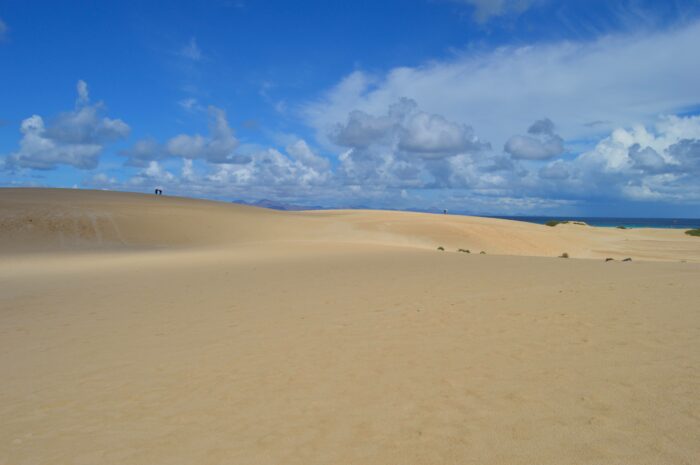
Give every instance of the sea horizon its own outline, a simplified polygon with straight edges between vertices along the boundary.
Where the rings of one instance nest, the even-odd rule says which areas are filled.
[[[585,222],[588,226],[617,228],[621,226],[628,229],[643,228],[678,229],[693,229],[700,228],[700,218],[652,218],[618,217],[600,217],[578,216],[542,216],[498,215],[489,215],[487,217],[543,224],[553,220],[557,221]]]

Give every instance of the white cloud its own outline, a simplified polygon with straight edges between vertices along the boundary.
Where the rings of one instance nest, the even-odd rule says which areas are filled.
[[[172,185],[179,182],[178,178],[159,164],[157,161],[150,161],[147,166],[141,169],[128,181],[128,185],[132,187],[136,187],[152,189],[157,188],[162,188],[166,185]]]
[[[196,158],[203,158],[210,162],[217,163],[223,163],[227,161],[239,144],[238,140],[234,136],[233,130],[229,127],[225,111],[213,106],[208,107],[209,125],[209,136],[205,137],[198,134],[192,135],[181,134],[169,140],[166,145],[167,150],[170,155],[193,159]]]
[[[675,160],[681,169],[689,173],[700,175],[700,138],[691,139],[685,138],[667,148],[669,153]]]
[[[330,187],[333,174],[330,161],[319,155],[303,140],[293,136],[285,137],[286,151],[252,145],[240,146],[228,122],[224,111],[211,105],[208,109],[209,125],[209,134],[205,136],[198,134],[180,134],[161,144],[152,139],[142,139],[121,154],[127,157],[126,165],[142,168],[129,180],[128,185],[151,189],[157,185],[173,192],[213,196],[227,195],[245,198],[284,197],[308,195]],[[171,169],[178,158],[182,163],[179,175]]]
[[[440,158],[445,154],[455,154],[461,152],[477,151],[485,148],[485,144],[481,143],[474,135],[471,128],[463,124],[448,121],[441,115],[431,115],[424,112],[419,112],[412,115],[405,124],[398,145],[399,149],[409,152],[421,153],[430,158]]]
[[[648,172],[655,172],[663,170],[666,164],[665,160],[655,150],[650,147],[641,148],[640,144],[635,144],[629,148],[628,155],[632,163],[632,167]]]
[[[301,161],[292,159],[276,149],[267,149],[250,155],[251,162],[243,164],[223,164],[218,166],[212,174],[208,176],[207,180],[230,185],[261,187],[259,186],[274,187],[282,187],[294,189],[307,189],[312,186],[323,183],[327,179],[325,172],[317,170]]]
[[[275,149],[265,149],[256,151],[240,159],[240,163],[224,163],[212,164],[202,160],[183,159],[179,175],[158,161],[150,161],[127,182],[128,186],[149,190],[158,187],[172,193],[186,193],[190,195],[203,195],[217,197],[254,199],[271,198],[316,198],[323,193],[338,193],[338,189],[329,182],[332,174],[328,161],[314,153],[305,141],[299,139],[287,148],[287,154]],[[172,160],[167,163],[172,165]]]
[[[196,98],[186,98],[179,101],[178,100],[178,105],[182,108],[188,111],[203,109]]]
[[[150,138],[139,140],[131,147],[119,153],[127,157],[126,166],[144,167],[148,166],[150,162],[164,159],[169,156],[165,148],[158,143],[155,139]]]
[[[543,160],[552,158],[561,155],[565,151],[562,138],[554,132],[554,124],[550,119],[547,118],[537,121],[532,124],[528,130],[529,136],[516,135],[511,137],[506,143],[503,150],[508,153],[515,159],[538,160]]]
[[[649,34],[609,36],[588,42],[561,42],[520,47],[506,47],[484,52],[473,51],[449,60],[430,62],[421,66],[395,68],[380,76],[358,71],[350,74],[316,101],[304,104],[302,113],[309,125],[316,130],[319,142],[329,149],[333,147],[328,134],[354,110],[373,115],[381,114],[393,103],[404,97],[418,101],[425,113],[438,115],[457,123],[469,123],[483,140],[491,142],[494,147],[503,147],[508,139],[532,123],[534,110],[557,122],[559,135],[566,140],[579,140],[600,137],[617,127],[628,127],[638,123],[649,124],[660,114],[673,113],[700,102],[700,87],[696,82],[700,69],[700,54],[696,53],[700,37],[700,21],[686,26]]]
[[[296,160],[303,165],[314,170],[319,173],[327,172],[330,168],[330,164],[329,160],[314,153],[305,141],[300,139],[286,147],[287,152]]]
[[[209,106],[207,112],[209,123],[209,135],[205,136],[198,134],[180,134],[172,138],[162,145],[151,139],[143,139],[138,141],[131,147],[121,152],[122,155],[127,157],[126,165],[135,166],[147,166],[150,161],[162,160],[168,157],[179,157],[189,159],[203,159],[212,163],[229,163],[235,161],[235,149],[239,146],[239,142],[235,136],[233,129],[229,126],[225,111],[213,106]]]
[[[505,144],[504,150],[516,159],[539,160],[544,160],[552,158],[559,155],[564,152],[563,142],[560,138],[552,139],[542,140],[528,136],[517,135],[511,137]]]
[[[488,149],[488,145],[480,141],[469,126],[447,120],[440,115],[430,114],[420,110],[415,102],[405,98],[389,105],[379,116],[357,110],[350,112],[345,123],[336,125],[331,131],[330,140],[347,149],[339,155],[340,164],[337,174],[340,181],[348,185],[372,184],[376,186],[424,188],[430,186],[447,186],[459,177],[452,176],[451,167],[456,162],[450,159],[462,154],[461,163],[473,163],[472,155]]]
[[[700,203],[700,185],[697,181],[700,171],[700,116],[683,117],[667,116],[660,119],[651,131],[641,124],[628,129],[619,128],[603,139],[592,149],[561,165],[572,175],[558,186],[561,192],[571,192],[584,196],[593,194],[604,197],[637,200],[672,201],[678,203]]]
[[[79,80],[76,86],[77,91],[78,95],[78,98],[76,102],[77,105],[86,105],[89,101],[89,92],[88,87],[86,82],[82,80]]]
[[[129,126],[121,120],[100,116],[104,111],[101,104],[89,105],[87,101],[79,103],[75,111],[63,113],[54,118],[46,130],[47,136],[53,140],[60,143],[89,144],[96,144],[103,145],[127,137],[130,131]]]
[[[80,80],[77,85],[78,97],[74,111],[61,113],[47,125],[41,116],[33,115],[22,122],[20,129],[22,136],[20,143],[20,150],[7,156],[4,163],[6,169],[24,168],[49,170],[61,165],[67,165],[82,169],[91,169],[96,167],[104,147],[110,143],[128,136],[131,128],[120,119],[112,119],[102,116],[105,107],[100,103],[90,105],[87,84]]]
[[[521,13],[533,5],[537,1],[533,0],[453,0],[453,1],[470,5],[474,8],[474,15],[476,20],[480,22],[486,21],[493,17],[508,14]]]
[[[599,142],[594,149],[582,154],[577,158],[576,162],[586,167],[589,171],[596,170],[604,174],[629,173],[633,171],[648,168],[652,163],[657,171],[665,166],[667,171],[689,171],[693,166],[693,156],[686,157],[686,152],[683,147],[693,147],[693,141],[700,140],[700,116],[685,117],[667,116],[659,119],[652,132],[642,125],[637,125],[629,129],[620,128],[613,131],[610,135]]]
[[[89,185],[97,187],[106,188],[114,186],[118,184],[118,181],[113,177],[111,177],[104,173],[97,173],[91,177],[88,181]]]

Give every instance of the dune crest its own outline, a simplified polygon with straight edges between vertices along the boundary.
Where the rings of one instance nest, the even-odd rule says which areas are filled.
[[[72,250],[97,250],[223,247],[254,243],[305,242],[370,244],[431,250],[441,246],[452,252],[461,248],[485,251],[489,254],[557,257],[564,253],[574,258],[621,258],[632,256],[641,260],[700,261],[700,241],[675,230],[593,228],[570,224],[561,224],[554,228],[522,222],[488,218],[390,211],[350,210],[332,210],[297,212],[285,212],[241,205],[174,197],[115,192],[53,189],[4,189],[0,190],[0,253]]]

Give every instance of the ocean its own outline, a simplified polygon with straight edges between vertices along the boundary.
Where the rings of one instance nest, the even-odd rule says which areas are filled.
[[[604,217],[570,217],[562,216],[558,217],[542,216],[492,216],[498,218],[542,224],[552,220],[571,221],[581,221],[586,223],[591,226],[604,227],[614,227],[623,226],[627,228],[660,228],[683,229],[695,229],[700,228],[700,218],[689,219],[685,218],[626,218]]]

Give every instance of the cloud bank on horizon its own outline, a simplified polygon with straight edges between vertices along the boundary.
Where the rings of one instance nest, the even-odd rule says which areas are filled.
[[[74,104],[70,110],[60,105],[71,100],[66,89],[55,87],[44,114],[32,83],[22,84],[23,63],[11,71],[19,88],[12,91],[12,110],[0,115],[0,184],[8,186],[38,185],[147,191],[160,186],[170,193],[224,199],[270,199],[308,205],[430,209],[440,208],[486,214],[678,215],[697,216],[700,205],[700,54],[700,10],[696,1],[676,2],[674,8],[660,11],[650,4],[619,2],[614,10],[601,8],[598,19],[591,11],[574,13],[545,0],[454,0],[441,3],[425,2],[420,8],[460,12],[452,27],[469,27],[477,32],[461,41],[445,39],[435,47],[447,52],[388,67],[353,64],[349,67],[304,63],[304,57],[285,70],[271,71],[276,80],[265,77],[266,60],[244,79],[228,81],[226,49],[216,47],[229,37],[192,31],[163,49],[147,50],[144,59],[155,60],[165,75],[174,77],[163,84],[144,71],[117,78],[94,71],[98,64],[80,55],[81,72],[64,69],[65,81],[76,72]],[[9,53],[31,34],[31,23],[21,23],[23,11],[0,19],[0,53]],[[553,23],[563,23],[559,38],[498,34],[499,26],[510,32]],[[374,49],[396,47],[401,35],[365,48],[360,42],[346,51],[349,59],[369,57]],[[92,102],[85,74],[91,75],[115,100]],[[231,15],[264,14],[242,3]],[[76,60],[69,50],[62,60]],[[613,30],[596,24],[618,24]],[[322,83],[308,86],[320,74]],[[257,92],[241,92],[246,85]],[[171,102],[160,110],[157,102]]]

